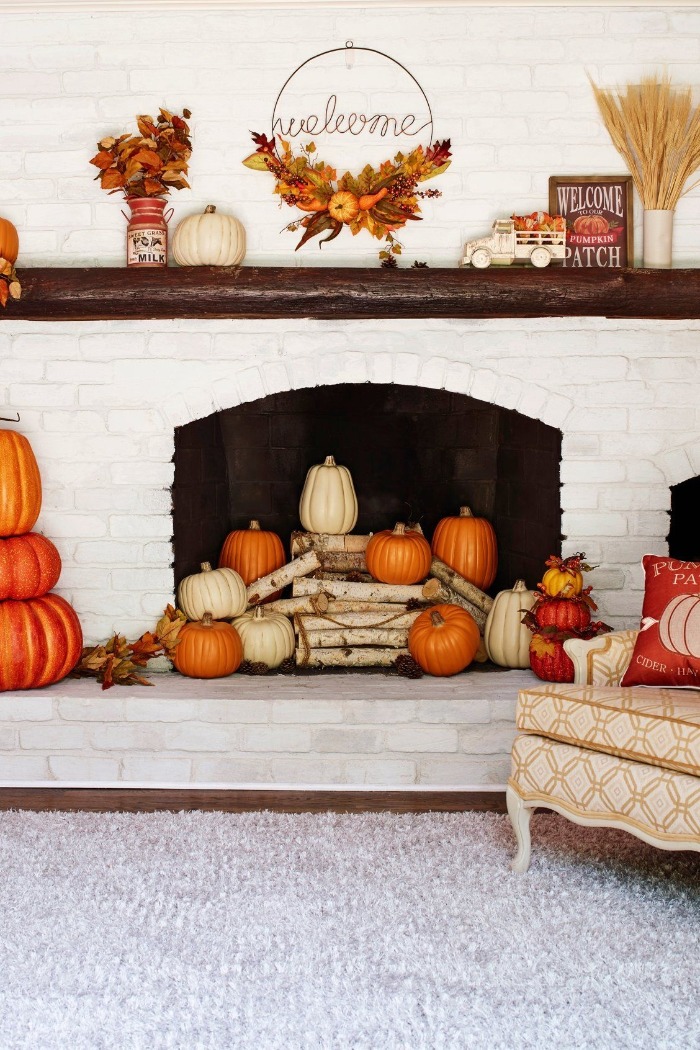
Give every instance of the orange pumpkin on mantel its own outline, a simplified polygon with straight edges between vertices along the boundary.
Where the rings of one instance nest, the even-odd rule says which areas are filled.
[[[81,655],[83,640],[81,627],[76,613],[66,600],[55,594],[48,594],[43,597],[19,601],[9,600],[0,603],[0,691],[40,688],[61,680],[73,669]]]
[[[437,524],[432,541],[432,553],[467,580],[483,591],[494,582],[498,563],[496,534],[489,520],[473,516],[469,507],[461,506],[458,516],[445,517]]]
[[[247,586],[283,566],[286,560],[283,544],[279,536],[272,531],[262,530],[259,521],[251,520],[248,529],[235,530],[229,533],[224,542],[219,559],[219,566],[235,570],[241,577]]]
[[[425,672],[435,676],[451,676],[463,670],[473,661],[480,643],[480,630],[471,614],[457,605],[443,604],[427,609],[417,617],[409,631],[408,646],[411,655]]]
[[[19,252],[19,239],[17,229],[8,219],[0,218],[0,259],[4,259],[12,264],[16,262]]]
[[[0,601],[29,599],[43,596],[55,586],[59,578],[62,564],[58,550],[50,540],[38,533],[29,533],[24,535],[0,539]]]
[[[238,668],[243,658],[243,651],[241,639],[236,629],[226,622],[214,621],[210,612],[205,612],[201,621],[184,624],[180,631],[178,644],[173,656],[173,662],[176,669],[182,674],[189,677],[206,679],[224,677],[233,674]]]
[[[399,585],[410,585],[422,580],[429,574],[431,562],[431,553],[430,546],[422,534],[407,528],[404,523],[397,523],[393,530],[384,530],[373,535],[368,543],[365,554],[367,568],[374,579],[384,583]]]
[[[38,466],[29,441],[21,434],[11,430],[0,430],[0,537],[16,536],[30,532],[36,523],[41,508],[42,496],[41,480]]]

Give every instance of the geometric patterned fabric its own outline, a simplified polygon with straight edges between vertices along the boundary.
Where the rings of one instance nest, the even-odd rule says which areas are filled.
[[[532,735],[520,735],[515,740],[512,751],[512,772],[510,784],[525,801],[553,802],[572,813],[594,819],[619,821],[668,841],[696,843],[700,840],[700,779],[638,762],[633,762]]]
[[[545,683],[519,692],[516,713],[517,728],[528,733],[535,733],[569,745],[575,745],[611,755],[700,777],[700,690],[684,690],[681,694],[677,689],[660,687],[609,687]]]

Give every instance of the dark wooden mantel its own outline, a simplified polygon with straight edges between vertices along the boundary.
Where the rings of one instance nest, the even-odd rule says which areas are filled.
[[[22,299],[0,310],[0,320],[74,321],[181,318],[314,318],[325,319],[424,318],[494,318],[568,316],[600,316],[614,318],[700,319],[700,269],[650,270],[636,269],[574,270],[551,267],[545,270],[521,267],[482,270],[430,268],[386,270],[378,268],[264,268],[172,267],[162,270],[114,268],[38,268],[21,270]]]

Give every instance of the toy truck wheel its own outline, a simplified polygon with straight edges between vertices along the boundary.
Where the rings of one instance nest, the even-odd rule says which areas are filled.
[[[551,256],[549,251],[546,247],[538,246],[533,249],[530,256],[530,260],[533,265],[538,268],[543,268],[548,266],[551,260]]]
[[[491,262],[491,253],[485,248],[480,248],[475,250],[472,256],[471,261],[472,265],[477,268],[487,268]]]

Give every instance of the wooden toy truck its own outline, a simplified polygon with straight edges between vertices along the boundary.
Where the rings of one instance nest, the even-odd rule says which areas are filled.
[[[478,268],[485,268],[492,264],[497,265],[510,265],[516,260],[529,260],[535,267],[542,268],[548,266],[552,259],[564,260],[566,250],[566,229],[541,231],[532,229],[516,230],[514,221],[511,217],[494,220],[492,235],[465,243],[462,265],[472,265]]]

